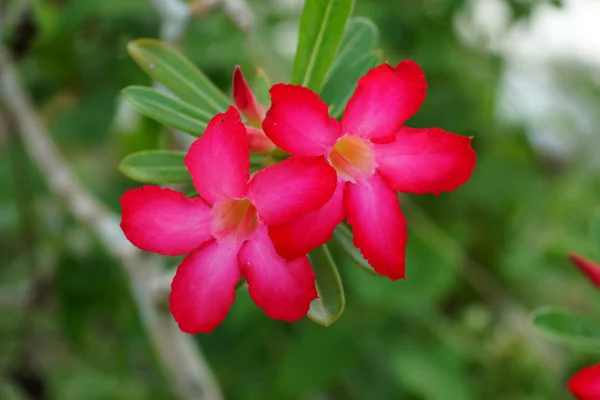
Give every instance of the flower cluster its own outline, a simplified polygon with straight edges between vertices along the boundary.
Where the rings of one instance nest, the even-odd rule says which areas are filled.
[[[302,318],[317,295],[314,274],[306,254],[330,240],[336,226],[345,219],[352,228],[355,244],[375,271],[393,280],[405,277],[406,224],[396,192],[423,194],[455,190],[469,179],[475,166],[476,155],[471,146],[471,139],[435,128],[419,129],[405,127],[404,123],[418,110],[424,100],[427,85],[422,70],[413,61],[404,61],[394,67],[386,63],[373,69],[360,79],[340,122],[328,115],[328,107],[314,92],[302,86],[277,84],[270,89],[271,104],[268,110],[257,101],[238,67],[234,72],[233,89],[234,108],[213,118],[202,136],[193,143],[184,159],[199,197],[189,198],[175,191],[154,186],[146,186],[126,192],[122,198],[122,229],[129,240],[139,248],[165,255],[187,255],[179,267],[172,284],[170,308],[181,329],[189,333],[210,332],[224,319],[234,299],[237,282],[245,276],[251,298],[272,318],[289,321]],[[277,147],[290,154],[288,159],[249,175],[249,152],[270,153]],[[238,111],[246,118],[246,124],[242,123]]]

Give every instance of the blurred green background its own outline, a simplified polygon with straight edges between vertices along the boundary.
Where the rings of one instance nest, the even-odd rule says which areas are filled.
[[[415,59],[425,71],[429,86],[427,100],[409,125],[417,127],[438,127],[473,138],[479,161],[471,181],[455,192],[438,196],[410,196],[403,206],[409,225],[408,280],[393,282],[366,274],[340,253],[335,252],[346,291],[346,311],[329,329],[305,320],[292,324],[270,320],[241,289],[228,318],[210,335],[196,336],[228,399],[397,399],[454,400],[487,399],[549,400],[569,398],[564,383],[579,368],[596,360],[587,354],[570,352],[546,340],[530,327],[527,314],[539,305],[554,304],[588,312],[600,311],[595,290],[566,261],[569,250],[600,260],[589,237],[589,221],[600,206],[599,139],[600,107],[600,62],[585,50],[586,35],[565,34],[583,29],[575,16],[599,10],[588,1],[476,0],[358,0],[354,14],[371,18],[378,27],[385,60]],[[28,156],[10,115],[4,115],[7,124],[0,139],[0,399],[169,399],[177,397],[163,375],[139,320],[123,270],[85,227],[78,223],[48,189],[34,162]],[[0,1],[4,45],[11,49],[24,83],[53,139],[82,183],[117,213],[122,192],[138,185],[118,174],[119,159],[133,151],[172,146],[160,125],[137,115],[120,100],[119,89],[132,84],[152,84],[126,53],[126,43],[134,38],[160,36],[161,19],[147,0],[35,0],[21,13],[16,11],[26,0]],[[256,67],[263,67],[275,82],[288,80],[302,2],[297,0],[249,0],[255,25],[250,34],[241,32],[220,8],[192,17],[181,41],[181,50],[227,93],[234,65],[240,64],[251,78]],[[556,52],[551,29],[534,41],[535,28],[545,24],[544,15],[560,22],[558,30],[573,39]],[[594,9],[573,12],[584,3]]]

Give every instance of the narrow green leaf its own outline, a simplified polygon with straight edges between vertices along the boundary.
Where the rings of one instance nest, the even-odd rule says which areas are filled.
[[[143,70],[154,80],[160,83],[184,101],[196,107],[207,111],[212,114],[226,111],[231,102],[207,77],[186,58],[173,48],[162,42],[151,39],[139,39],[129,43],[127,47],[129,53]]]
[[[541,332],[553,339],[561,343],[572,347],[594,351],[600,351],[600,318],[593,318],[589,316],[581,315],[564,309],[553,307],[544,307],[534,311],[532,318],[532,322]]]
[[[346,64],[340,64],[339,67],[334,69],[330,78],[324,86],[321,95],[322,99],[330,106],[330,113],[332,117],[337,118],[341,117],[345,109],[347,103],[356,89],[358,79],[374,67],[381,62],[381,51],[375,50],[351,60]]]
[[[337,226],[334,231],[333,238],[335,242],[355,264],[362,268],[366,271],[374,275],[378,275],[364,258],[358,249],[354,246],[353,241],[353,237],[351,229],[346,225],[342,223]]]
[[[118,169],[129,178],[139,182],[146,183],[160,184],[171,183],[180,183],[191,182],[191,177],[184,163],[185,152],[180,152],[157,150],[152,150],[133,153],[125,157],[121,162]]]
[[[254,92],[258,102],[268,108],[270,105],[270,97],[269,90],[271,86],[271,83],[269,78],[266,74],[264,70],[258,69],[254,84]]]
[[[344,33],[343,38],[332,67],[329,72],[321,91],[321,97],[330,107],[331,115],[337,118],[342,115],[347,102],[355,90],[358,79],[369,70],[381,62],[381,52],[376,50],[378,35],[377,26],[371,20],[361,17],[356,17],[351,19]]]
[[[293,66],[291,83],[300,84],[318,92],[330,68],[341,41],[347,23],[354,5],[354,0],[307,0],[301,16],[300,23],[298,44]]]
[[[203,133],[212,116],[210,113],[190,105],[178,99],[163,93],[153,88],[137,86],[131,86],[126,88],[122,92],[123,96],[131,103],[134,108],[142,114],[159,122],[164,125],[198,136]]]
[[[341,63],[349,61],[366,52],[377,49],[377,42],[379,34],[376,24],[368,18],[360,17],[353,17],[348,24],[344,33],[340,47],[338,51],[334,63],[334,67]]]
[[[315,273],[316,281],[316,285],[319,297],[311,302],[308,317],[313,321],[324,326],[329,326],[338,319],[344,310],[345,302],[344,292],[340,276],[336,265],[326,245],[324,245],[308,253],[309,257]]]

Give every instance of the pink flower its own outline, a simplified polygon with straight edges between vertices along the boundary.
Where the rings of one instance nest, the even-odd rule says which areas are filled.
[[[171,311],[181,330],[189,333],[210,332],[224,319],[235,297],[235,286],[243,275],[247,280],[251,297],[270,317],[287,321],[297,320],[307,313],[310,302],[317,297],[313,271],[305,254],[288,261],[277,254],[267,233],[268,226],[276,226],[320,207],[330,199],[336,187],[335,173],[324,160],[312,157],[292,157],[275,166],[264,169],[250,177],[246,131],[236,110],[231,106],[228,111],[212,118],[203,136],[194,142],[184,160],[200,197],[188,198],[179,192],[154,186],[147,186],[127,191],[121,199],[123,232],[132,243],[141,249],[165,255],[181,255],[189,253],[178,268],[172,284],[170,299]]]
[[[573,253],[569,255],[570,261],[587,277],[592,284],[598,288],[600,288],[600,265],[599,265],[576,254]]]
[[[568,383],[568,387],[574,397],[580,400],[600,400],[600,364],[588,367],[581,370],[570,379]]]
[[[349,101],[341,122],[329,117],[327,105],[312,91],[300,86],[277,84],[270,89],[272,104],[263,123],[264,132],[278,147],[295,156],[324,157],[337,172],[338,184],[335,194],[323,208],[281,226],[269,227],[269,234],[279,254],[290,260],[326,242],[331,236],[336,225],[346,217],[353,230],[355,244],[376,271],[394,280],[405,277],[405,247],[407,240],[406,224],[395,191],[422,194],[454,190],[469,179],[475,166],[476,155],[470,145],[471,139],[435,128],[419,129],[404,127],[405,121],[417,111],[424,100],[427,86],[423,72],[417,64],[411,61],[403,61],[395,68],[386,63],[371,70],[359,80],[355,93]]]
[[[268,154],[275,150],[276,146],[265,134],[261,128],[261,124],[265,116],[265,107],[258,102],[254,94],[250,88],[244,76],[240,67],[236,66],[233,74],[232,95],[234,103],[239,112],[246,118],[248,123],[246,126],[249,149],[251,152],[259,154]]]

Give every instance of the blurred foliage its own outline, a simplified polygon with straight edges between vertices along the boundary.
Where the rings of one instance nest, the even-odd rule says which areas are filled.
[[[566,253],[571,250],[592,256],[595,249],[588,239],[590,217],[600,205],[600,181],[597,171],[583,155],[560,161],[531,147],[525,126],[504,122],[497,115],[498,94],[507,62],[497,53],[466,45],[455,32],[455,20],[469,4],[461,0],[358,1],[353,15],[369,17],[377,23],[385,60],[414,59],[424,68],[429,85],[427,101],[409,124],[418,127],[436,126],[471,137],[478,154],[477,170],[469,183],[457,191],[439,196],[411,196],[405,209],[409,223],[408,280],[394,283],[368,274],[332,247],[346,290],[346,310],[340,319],[327,329],[306,319],[292,325],[268,319],[242,289],[226,321],[211,334],[197,337],[229,399],[506,399],[549,400],[566,398],[566,377],[591,360],[582,354],[567,355],[541,336],[525,339],[526,321],[509,324],[512,304],[520,304],[526,311],[546,303],[583,311],[599,311],[593,289],[567,264]],[[173,397],[137,319],[128,285],[119,266],[99,246],[86,229],[76,223],[48,192],[34,165],[26,156],[17,135],[11,134],[0,146],[0,399],[25,399],[25,391],[41,391],[53,399],[164,399]],[[119,92],[124,86],[152,84],[126,53],[126,43],[137,37],[158,37],[161,21],[145,0],[34,0],[33,9],[2,38],[18,57],[20,72],[54,139],[82,182],[117,211],[120,194],[136,184],[121,176],[116,168],[123,156],[134,151],[173,148],[174,144],[158,125],[122,105]],[[194,19],[187,30],[181,49],[227,94],[233,69],[239,63],[247,72],[261,66],[275,82],[289,78],[294,41],[300,8],[291,1],[257,0],[249,2],[257,17],[257,32],[245,37],[221,11]],[[600,87],[575,67],[560,70],[566,86],[594,109],[600,108]],[[505,0],[515,21],[527,18],[542,4],[557,1]],[[471,286],[482,269],[502,291],[499,302],[483,295],[489,288]],[[9,307],[13,292],[24,286],[32,293],[24,308]],[[426,218],[417,218],[412,209],[420,210]],[[540,353],[531,342],[545,346]]]

